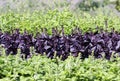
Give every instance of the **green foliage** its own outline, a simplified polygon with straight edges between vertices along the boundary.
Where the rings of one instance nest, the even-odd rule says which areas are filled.
[[[1,27],[2,31],[10,31],[14,29],[19,28],[22,30],[20,31],[24,31],[25,29],[32,33],[35,33],[35,31],[38,32],[36,31],[40,32],[40,28],[46,27],[48,30],[49,28],[48,32],[50,32],[53,26],[54,27],[61,27],[63,24],[65,28],[68,29],[69,29],[74,26],[75,23],[74,22],[76,21],[74,15],[67,11],[61,12],[60,12],[56,10],[53,11],[49,11],[45,13],[35,12],[31,14],[29,13],[24,14],[20,14],[10,13],[4,14],[0,16],[1,24],[0,29]],[[68,31],[69,33],[69,30],[65,30]]]
[[[11,32],[11,30],[18,28],[21,30],[22,33],[25,29],[27,30],[31,33],[36,34],[36,32],[40,32],[41,30],[41,28],[46,28],[48,29],[48,33],[51,34],[51,29],[54,27],[58,27],[58,29],[62,29],[61,28],[62,25],[65,29],[65,33],[68,34],[70,33],[72,29],[76,27],[76,26],[81,28],[84,32],[88,31],[90,29],[94,31],[97,25],[98,26],[104,28],[105,28],[105,21],[107,18],[108,25],[108,29],[112,28],[113,27],[117,30],[119,30],[120,25],[119,20],[120,20],[119,17],[116,16],[112,14],[106,15],[101,13],[101,14],[96,16],[92,16],[86,13],[77,14],[77,16],[71,12],[67,10],[65,10],[61,12],[57,10],[53,10],[53,11],[44,12],[40,12],[36,11],[37,12],[31,13],[27,12],[22,14],[18,13],[13,13],[11,12],[3,14],[0,15],[0,28],[4,33],[4,31],[8,31]]]
[[[79,3],[79,6],[80,10],[86,11],[95,10],[98,8],[106,6],[110,1],[111,0],[83,0],[83,1]]]
[[[116,0],[116,8],[119,12],[120,10],[120,0]]]
[[[94,59],[93,56],[89,56],[91,57],[84,59],[86,60],[80,60],[80,56],[76,58],[71,56],[69,56],[69,58],[64,61],[61,61],[59,58],[49,59],[47,57],[38,55],[39,56],[34,55],[33,57],[26,60],[21,59],[19,56],[19,54],[15,56],[11,55],[7,56],[7,58],[4,54],[3,56],[4,52],[3,50],[1,57],[0,55],[0,81],[119,81],[120,79],[120,66],[119,61],[120,63],[120,58],[113,58],[110,60],[109,61],[103,58],[104,59]]]

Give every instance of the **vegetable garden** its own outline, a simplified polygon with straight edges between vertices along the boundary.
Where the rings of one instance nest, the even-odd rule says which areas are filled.
[[[61,11],[55,10],[48,10],[50,11],[44,12],[35,11],[31,13],[30,12],[22,13],[14,13],[10,11],[9,13],[0,14],[0,81],[119,81],[120,79],[120,42],[120,18],[112,13],[107,14],[107,15],[103,13],[92,16],[85,12],[74,13],[68,10]]]

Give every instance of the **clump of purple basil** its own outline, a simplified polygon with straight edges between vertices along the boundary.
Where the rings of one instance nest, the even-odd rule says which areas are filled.
[[[12,34],[6,33],[4,33],[0,32],[0,44],[6,49],[6,53],[7,55],[12,54],[14,55],[17,54],[17,49],[19,49],[21,50],[21,54],[24,54],[26,59],[27,58],[30,56],[31,56],[30,47],[34,47],[35,52],[39,54],[43,54],[45,53],[47,57],[52,58],[54,58],[54,56],[61,57],[62,60],[65,60],[70,54],[76,57],[81,53],[81,59],[88,58],[93,52],[94,57],[97,58],[102,58],[104,53],[106,59],[110,59],[111,56],[113,52],[118,54],[119,56],[120,52],[120,33],[119,33],[113,29],[112,30],[111,32],[105,31],[101,29],[100,31],[98,30],[96,30],[96,32],[89,31],[83,34],[82,35],[82,30],[76,27],[72,32],[70,35],[65,35],[64,33],[64,29],[63,26],[59,32],[57,28],[53,28],[52,31],[52,35],[48,35],[47,33],[47,29],[46,28],[42,29],[41,28],[42,32],[37,34],[36,37],[33,37],[33,35],[26,32],[26,31],[22,34],[21,35],[18,29],[13,32]]]

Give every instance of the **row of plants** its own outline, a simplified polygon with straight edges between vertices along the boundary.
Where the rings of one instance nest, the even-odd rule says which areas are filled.
[[[35,55],[31,58],[26,60],[21,59],[19,56],[20,54],[15,55],[17,56],[10,55],[7,57],[3,55],[0,58],[0,81],[119,81],[120,79],[119,75],[120,73],[120,66],[119,61],[120,63],[120,58],[111,58],[111,60],[107,60],[103,58],[99,59],[94,59],[93,55],[92,57],[91,55],[90,58],[87,58],[83,60],[80,60],[80,57],[75,58],[75,57],[70,56],[64,61],[60,60],[59,58],[49,59],[44,56],[37,56],[34,54]]]
[[[8,33],[0,33],[0,44],[6,49],[5,51],[6,55],[12,54],[15,55],[17,54],[17,50],[20,49],[21,53],[21,54],[25,54],[21,57],[25,56],[25,58],[31,57],[33,55],[30,53],[34,53],[35,52],[39,54],[46,54],[47,57],[51,58],[55,57],[53,56],[59,57],[63,60],[64,60],[71,54],[76,57],[80,54],[79,53],[81,54],[81,59],[88,58],[93,52],[93,56],[96,58],[101,58],[105,57],[107,59],[111,59],[109,58],[113,55],[114,57],[119,56],[120,56],[120,33],[116,31],[113,29],[109,32],[106,30],[100,29],[97,27],[95,32],[93,32],[90,30],[87,32],[83,34],[82,35],[82,31],[77,27],[74,29],[73,29],[71,34],[67,35],[64,34],[64,28],[63,26],[59,32],[57,28],[53,28],[52,31],[52,35],[47,34],[47,30],[46,28],[42,29],[41,33],[40,34],[39,31],[35,37],[31,34],[27,33],[25,30],[23,34],[20,34],[19,29],[15,30],[12,34]]]
[[[61,26],[65,26],[64,27],[65,34],[69,34],[72,30],[74,28],[77,26],[77,27],[81,28],[82,31],[85,32],[89,30],[91,27],[91,30],[95,31],[96,26],[99,26],[105,29],[105,20],[107,20],[108,24],[108,28],[110,29],[114,27],[114,28],[116,28],[114,29],[119,31],[120,29],[120,25],[119,21],[120,21],[119,17],[114,14],[111,13],[113,12],[105,13],[100,13],[100,14],[96,16],[92,16],[89,14],[82,12],[78,12],[81,14],[74,14],[73,12],[66,10],[59,12],[61,11],[56,10],[50,11],[52,10],[45,12],[40,11],[42,12],[37,11],[32,13],[27,12],[25,13],[15,13],[11,12],[2,14],[0,14],[0,28],[2,31],[3,32],[9,31],[10,32],[15,29],[19,28],[21,33],[23,33],[25,29],[26,30],[30,33],[36,34],[36,32],[40,32],[41,30],[41,28],[46,28],[50,30],[48,30],[48,34],[49,34],[53,33],[51,31],[53,27],[58,27],[60,30]]]

